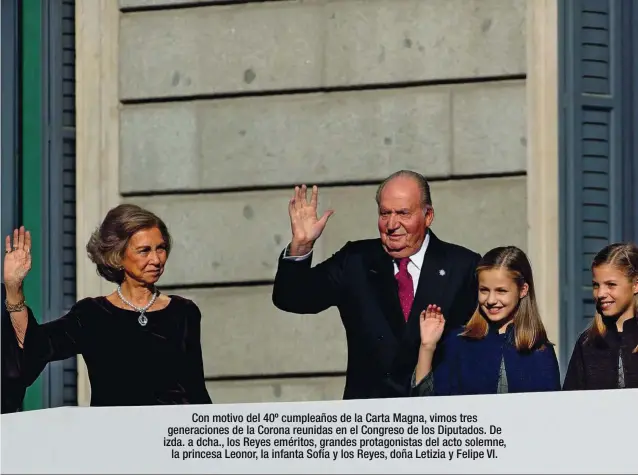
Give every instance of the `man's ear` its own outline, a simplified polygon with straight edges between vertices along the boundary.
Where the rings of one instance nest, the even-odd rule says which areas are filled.
[[[434,219],[434,210],[431,206],[427,206],[424,210],[425,222],[426,227],[429,228],[431,225]]]

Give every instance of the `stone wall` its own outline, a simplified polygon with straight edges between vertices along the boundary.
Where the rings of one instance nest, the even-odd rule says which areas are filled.
[[[527,158],[525,0],[321,0],[220,3],[214,1],[120,0],[119,51],[119,188],[123,201],[135,202],[160,214],[167,222],[176,241],[163,282],[169,292],[195,299],[203,313],[202,343],[210,393],[216,402],[241,402],[340,399],[346,360],[344,332],[335,309],[316,316],[299,316],[277,311],[269,297],[279,252],[291,237],[286,206],[295,183],[319,184],[321,209],[336,209],[317,247],[315,263],[327,258],[348,240],[376,236],[375,184],[391,172],[406,167],[429,176],[436,215],[433,229],[440,237],[483,252],[497,245],[512,244],[527,249]]]

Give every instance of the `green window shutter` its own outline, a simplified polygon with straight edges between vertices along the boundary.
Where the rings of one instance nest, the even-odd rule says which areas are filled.
[[[57,319],[76,302],[75,222],[75,0],[24,0],[21,5],[22,36],[22,221],[32,232],[34,237],[32,270],[25,282],[25,292],[30,305],[39,320],[45,322]],[[77,381],[76,358],[48,364],[39,379],[28,389],[25,404],[25,410],[77,404]]]
[[[24,289],[27,300],[37,319],[41,322],[44,308],[43,287],[43,257],[44,243],[42,214],[44,201],[42,194],[43,183],[42,156],[43,122],[42,97],[44,89],[42,55],[42,8],[40,0],[23,0],[20,5],[21,39],[21,113],[21,140],[22,152],[20,157],[21,163],[21,223],[32,232],[32,268],[24,283]],[[46,384],[45,380],[47,375],[43,374],[27,390],[24,403],[24,410],[39,409],[45,406],[43,390]]]
[[[42,320],[47,321],[56,319],[69,310],[76,301],[75,186],[75,0],[51,0],[44,5],[45,83],[47,87],[43,102],[46,139],[43,166],[45,173],[45,204],[43,212],[44,227],[47,231],[47,246],[44,253],[46,265],[45,269],[44,294],[47,300]],[[47,407],[77,405],[77,366],[76,357],[63,361],[51,363],[46,371],[47,376],[44,394]]]
[[[561,321],[560,354],[561,366],[565,369],[577,338],[593,317],[595,309],[592,293],[590,265],[595,254],[607,244],[624,239],[627,210],[623,174],[627,172],[627,157],[625,145],[627,134],[626,106],[622,103],[628,99],[629,90],[623,75],[627,29],[623,25],[623,17],[632,0],[567,0],[559,3],[560,51],[560,191]]]

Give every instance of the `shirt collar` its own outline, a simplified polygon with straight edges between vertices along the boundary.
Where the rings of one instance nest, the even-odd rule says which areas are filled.
[[[421,270],[423,263],[426,251],[430,241],[430,235],[429,230],[426,235],[423,243],[420,249],[416,253],[409,257],[409,258],[412,263],[417,269]]]

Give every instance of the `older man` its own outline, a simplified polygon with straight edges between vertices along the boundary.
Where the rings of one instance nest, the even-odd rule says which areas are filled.
[[[429,184],[423,176],[415,172],[403,170],[395,173],[382,182],[377,192],[379,238],[349,242],[333,256],[316,266],[311,268],[312,247],[323,231],[332,211],[326,211],[319,219],[317,215],[318,188],[313,186],[311,201],[307,201],[306,186],[297,187],[289,204],[292,233],[292,241],[281,254],[273,291],[273,302],[281,310],[301,314],[316,314],[334,306],[338,307],[346,332],[348,347],[348,360],[344,399],[399,397],[408,396],[411,377],[417,360],[420,341],[419,315],[430,303],[441,307],[449,328],[464,324],[475,310],[478,292],[475,271],[480,255],[460,246],[440,241],[430,229],[434,216]]]

